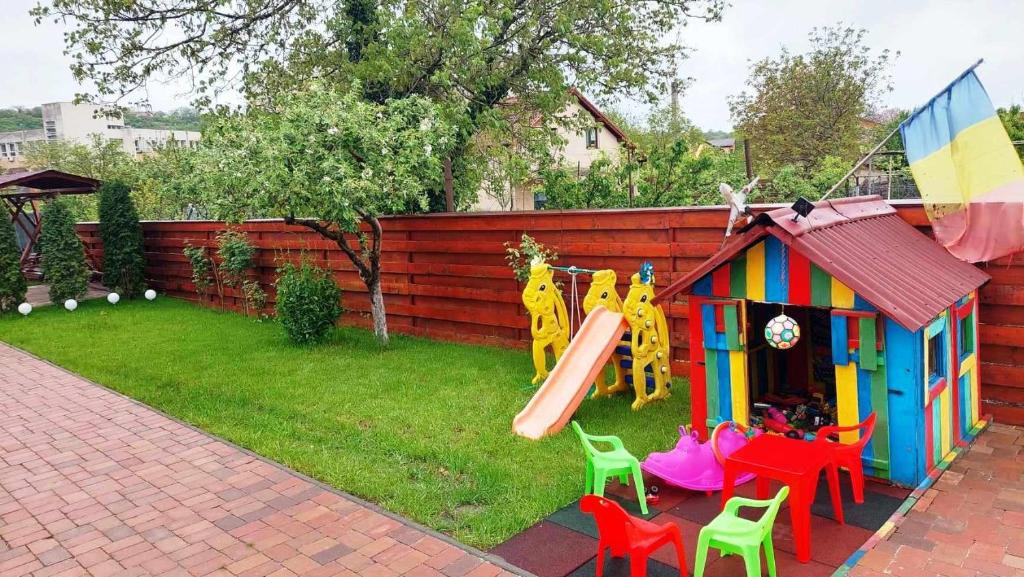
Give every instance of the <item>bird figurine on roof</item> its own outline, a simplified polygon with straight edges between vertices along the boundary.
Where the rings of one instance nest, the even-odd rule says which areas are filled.
[[[749,193],[756,185],[760,177],[755,177],[752,181],[745,186],[738,192],[734,191],[732,187],[726,183],[720,183],[719,190],[730,209],[729,219],[725,236],[729,237],[732,232],[734,224],[740,219],[741,215],[746,215],[748,224],[752,219],[752,213],[746,203],[746,200]]]

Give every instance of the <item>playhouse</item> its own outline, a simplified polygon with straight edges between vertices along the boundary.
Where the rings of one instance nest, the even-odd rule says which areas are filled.
[[[896,214],[895,210],[877,196],[817,202],[805,217],[790,207],[760,214],[702,265],[658,294],[654,302],[667,302],[680,293],[689,295],[690,358],[693,427],[703,439],[718,422],[732,420],[748,425],[755,409],[781,399],[825,399],[840,426],[857,424],[875,412],[876,429],[863,454],[865,473],[904,485],[915,485],[961,441],[979,420],[978,325],[977,289],[989,279],[985,272],[955,258]],[[799,339],[789,348],[770,347],[765,334],[767,323],[783,313],[799,326]]]

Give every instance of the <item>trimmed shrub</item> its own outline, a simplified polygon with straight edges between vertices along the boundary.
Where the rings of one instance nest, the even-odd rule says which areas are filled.
[[[14,224],[3,214],[0,218],[0,313],[13,310],[24,300],[27,289],[27,283],[20,269],[20,251],[15,233]]]
[[[49,287],[49,295],[51,302],[58,304],[70,298],[79,298],[86,293],[88,286],[89,271],[86,261],[83,245],[76,232],[74,217],[61,197],[48,201],[42,211],[41,218],[42,229],[39,239],[39,246],[43,276]]]
[[[304,260],[300,266],[289,263],[278,269],[279,276],[276,282],[277,293],[276,314],[290,340],[299,344],[313,343],[322,340],[334,325],[342,312],[341,299],[341,291],[328,272]]]
[[[145,285],[144,270],[143,234],[136,209],[128,186],[118,181],[111,181],[103,184],[99,192],[99,232],[103,245],[103,282],[106,287],[126,298],[134,298],[142,293]]]

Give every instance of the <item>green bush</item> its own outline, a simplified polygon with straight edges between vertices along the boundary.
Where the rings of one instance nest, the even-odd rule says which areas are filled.
[[[341,314],[341,291],[327,271],[304,260],[300,266],[289,263],[278,269],[279,276],[276,282],[277,293],[276,314],[291,341],[302,344],[320,341],[326,336]]]
[[[6,312],[14,309],[24,300],[27,289],[27,284],[20,268],[20,251],[15,234],[14,224],[3,214],[0,218],[0,312]]]
[[[103,282],[108,288],[126,298],[134,298],[144,291],[144,268],[143,235],[136,208],[130,194],[130,188],[119,180],[104,183],[99,192],[99,232],[103,245]]]
[[[79,298],[86,293],[88,286],[89,271],[86,261],[83,245],[76,232],[74,217],[61,197],[47,202],[41,214],[42,229],[39,239],[39,246],[43,276],[49,287],[49,296],[52,303],[60,303],[71,298]]]
[[[213,281],[211,277],[212,273],[212,265],[211,261],[208,257],[206,248],[202,246],[194,246],[187,240],[183,252],[190,264],[192,272],[192,280],[196,292],[201,298],[205,298]]]

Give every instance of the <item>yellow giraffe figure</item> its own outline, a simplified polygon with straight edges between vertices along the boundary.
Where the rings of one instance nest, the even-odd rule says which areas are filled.
[[[613,270],[608,269],[595,272],[591,278],[591,284],[583,302],[584,312],[589,315],[594,308],[602,306],[611,312],[621,313],[623,304],[616,290],[617,277]],[[625,380],[625,370],[621,365],[622,356],[613,352],[610,360],[615,372],[615,382],[610,386],[606,385],[603,373],[595,383],[595,391],[591,398],[597,398],[611,395],[628,390],[628,385]]]
[[[540,263],[531,265],[530,277],[521,297],[531,317],[532,355],[536,373],[532,380],[533,385],[540,385],[547,376],[549,372],[546,366],[546,349],[550,347],[557,362],[568,345],[569,339],[569,321],[566,307],[561,292],[554,283],[552,270],[548,264]]]
[[[642,282],[640,273],[632,275],[630,289],[624,302],[623,311],[631,330],[632,370],[633,386],[636,398],[632,404],[632,409],[637,410],[651,401],[667,398],[670,394],[667,385],[671,379],[669,360],[669,339],[667,321],[661,306],[651,306],[650,301],[655,297],[653,272],[649,272],[649,282]],[[655,383],[655,390],[651,395],[647,395],[646,370],[650,365]]]

